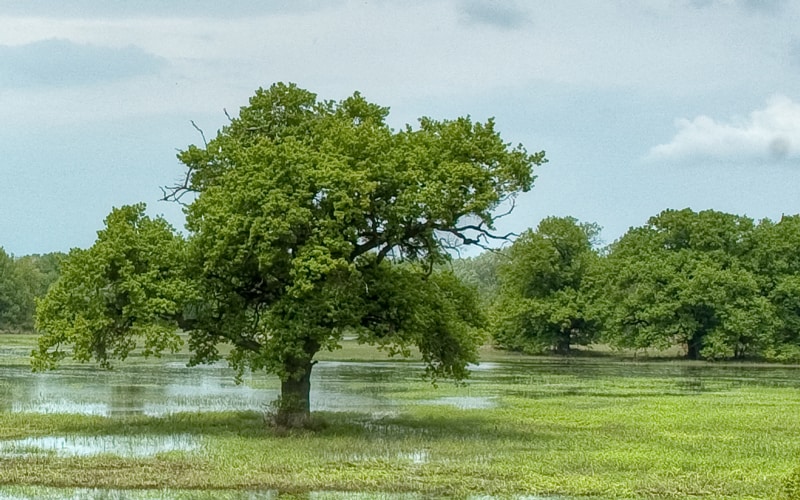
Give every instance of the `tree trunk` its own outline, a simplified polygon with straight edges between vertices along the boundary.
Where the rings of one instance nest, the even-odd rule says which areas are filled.
[[[290,376],[286,379],[281,380],[281,392],[273,418],[273,423],[278,426],[291,428],[308,427],[310,423],[310,379],[313,366],[316,362],[312,359],[319,349],[319,345],[315,340],[308,338],[303,345],[304,357],[292,357],[284,360],[284,368]]]
[[[569,337],[566,338],[562,337],[556,341],[556,354],[560,354],[565,356],[570,353],[569,344]]]
[[[691,360],[699,360],[701,356],[700,352],[703,346],[703,334],[699,333],[695,333],[687,342],[687,358]]]
[[[566,355],[570,354],[570,347],[571,341],[570,332],[563,332],[556,338],[555,353],[562,355]]]
[[[297,375],[281,382],[281,391],[273,423],[281,427],[296,428],[306,427],[310,420],[310,380],[313,363],[310,359],[302,363],[293,363],[293,370]]]
[[[310,412],[310,380],[312,364],[309,362],[305,364],[305,368],[297,378],[292,378],[282,381],[281,386],[281,398],[288,399],[294,401],[294,407],[298,410],[306,413]]]

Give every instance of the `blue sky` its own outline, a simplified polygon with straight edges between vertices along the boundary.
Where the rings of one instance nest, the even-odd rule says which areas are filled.
[[[278,81],[293,81],[325,98],[341,99],[359,89],[369,100],[392,107],[391,122],[396,128],[425,115],[446,119],[467,114],[480,121],[493,115],[504,138],[534,151],[545,149],[550,162],[538,170],[535,188],[520,198],[515,212],[500,223],[500,230],[521,231],[549,215],[570,215],[602,225],[606,243],[666,208],[716,209],[765,219],[800,211],[800,3],[787,0],[559,0],[524,1],[458,0],[138,1],[0,1],[0,245],[15,256],[90,246],[111,207],[144,200],[151,214],[163,214],[179,228],[183,223],[179,207],[158,201],[161,185],[169,184],[183,174],[175,151],[202,140],[189,122],[193,120],[210,135],[226,122],[224,109],[234,113],[257,88]]]

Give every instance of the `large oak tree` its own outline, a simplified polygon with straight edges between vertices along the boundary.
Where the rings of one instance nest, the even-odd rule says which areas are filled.
[[[464,377],[466,364],[475,360],[480,312],[475,297],[451,275],[433,271],[452,247],[486,243],[494,234],[495,209],[532,187],[533,167],[545,161],[543,152],[530,154],[521,146],[512,147],[500,138],[493,121],[419,119],[419,126],[394,130],[387,125],[388,109],[369,102],[358,93],[341,101],[320,101],[315,94],[292,85],[277,84],[258,91],[214,138],[178,154],[186,169],[185,180],[166,190],[165,197],[185,204],[187,238],[179,236],[161,220],[145,217],[141,206],[114,210],[93,248],[73,252],[65,265],[62,278],[40,305],[37,324],[43,334],[34,360],[40,367],[53,366],[68,345],[78,360],[123,358],[140,343],[154,354],[177,344],[176,323],[189,332],[193,363],[216,361],[222,342],[232,346],[228,360],[236,369],[263,369],[281,377],[283,413],[291,418],[308,415],[310,376],[317,351],[336,348],[346,332],[401,353],[416,345],[432,376]]]

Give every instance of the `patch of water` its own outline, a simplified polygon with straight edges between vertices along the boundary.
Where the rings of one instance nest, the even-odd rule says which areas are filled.
[[[428,450],[415,450],[407,452],[403,451],[395,453],[369,454],[365,453],[335,454],[331,454],[324,457],[331,461],[347,463],[375,462],[378,461],[399,461],[417,465],[427,464],[430,460],[430,454]]]
[[[0,378],[4,383],[0,391],[0,410],[18,413],[62,413],[107,416],[137,415],[158,416],[182,412],[232,411],[263,411],[278,395],[278,380],[266,374],[249,374],[241,385],[234,384],[233,370],[217,365],[194,368],[178,367],[178,362],[170,361],[162,365],[144,367],[120,365],[117,370],[109,371],[100,370],[93,366],[70,367],[47,373],[31,373],[27,367],[0,365]],[[340,369],[356,378],[375,372],[390,372],[391,363],[383,367],[363,367],[357,362],[348,367],[332,364],[320,363],[312,377],[312,411],[365,411],[395,407],[398,403],[390,400],[380,391],[362,393],[355,391],[349,382],[340,379]]]
[[[422,401],[421,403],[431,405],[442,405],[453,406],[457,408],[465,410],[470,409],[487,409],[497,407],[497,400],[493,397],[463,396],[454,396],[450,397],[444,397],[431,400]]]
[[[0,352],[0,412],[33,413],[72,413],[106,416],[138,415],[159,416],[182,412],[235,411],[263,411],[277,397],[278,379],[263,373],[246,374],[243,385],[234,384],[234,372],[223,364],[186,368],[179,359],[164,360],[163,364],[131,365],[120,364],[114,371],[105,371],[91,365],[65,367],[53,372],[32,374],[27,366],[3,365]],[[614,397],[726,391],[742,386],[790,386],[800,388],[800,369],[776,366],[719,365],[668,363],[613,363],[590,360],[558,360],[503,362],[488,362],[469,367],[473,375],[467,382],[472,387],[491,384],[494,397],[509,395],[530,398],[592,394]],[[432,387],[424,400],[408,399],[396,388],[406,381],[418,382],[424,370],[421,363],[388,361],[368,362],[323,362],[316,366],[312,375],[311,403],[313,411],[341,411],[365,413],[400,409],[410,404],[447,405],[462,409],[489,409],[499,405],[499,399],[472,396],[469,392],[439,398]],[[642,386],[642,378],[650,382]]]
[[[397,454],[397,458],[401,460],[408,461],[415,465],[424,464],[428,463],[430,459],[430,453],[426,450],[418,450],[410,452],[401,452]]]
[[[62,399],[45,400],[37,399],[22,402],[14,401],[11,407],[11,411],[15,413],[29,413],[52,414],[61,413],[78,414],[96,416],[108,416],[112,413],[108,404],[104,403],[90,403],[68,400]]]
[[[481,362],[476,364],[469,364],[468,369],[472,372],[479,372],[497,370],[502,367],[499,363],[493,362]]]
[[[132,436],[107,435],[103,436],[54,436],[32,437],[22,439],[0,441],[0,457],[20,457],[41,454],[54,454],[60,457],[92,456],[96,455],[107,454],[133,458],[150,457],[162,453],[173,451],[194,451],[200,448],[201,444],[200,439],[192,435],[185,434],[153,436],[142,435]]]

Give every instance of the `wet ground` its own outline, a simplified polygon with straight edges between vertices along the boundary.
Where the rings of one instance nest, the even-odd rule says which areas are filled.
[[[677,363],[613,363],[582,360],[566,361],[543,360],[535,362],[487,363],[473,367],[472,375],[466,386],[455,395],[442,391],[430,390],[424,399],[408,392],[410,383],[423,386],[421,364],[406,362],[320,362],[315,366],[312,378],[312,410],[371,412],[390,411],[405,404],[440,404],[462,409],[483,409],[497,406],[499,396],[508,395],[530,398],[544,398],[563,394],[606,395],[615,397],[674,394],[722,391],[742,386],[791,387],[800,388],[800,369],[792,367],[735,364],[717,365]],[[48,373],[32,373],[26,365],[4,366],[0,352],[0,412],[71,413],[107,416],[137,415],[160,416],[173,413],[236,410],[263,411],[278,396],[278,379],[261,373],[246,375],[242,383],[237,385],[232,371],[223,364],[188,368],[181,362],[173,361],[137,366],[121,366],[109,372],[90,365],[64,368]]]
[[[445,405],[458,412],[502,406],[504,397],[539,399],[570,394],[621,398],[723,392],[740,387],[790,387],[800,389],[800,368],[768,365],[667,362],[613,362],[588,358],[566,359],[544,359],[532,361],[492,362],[472,367],[472,376],[466,385],[455,387],[449,384],[437,391],[422,379],[423,365],[411,362],[321,362],[314,367],[311,398],[313,410],[358,412],[375,418],[365,420],[365,425],[382,426],[380,416],[396,414],[407,405]],[[278,378],[259,373],[246,375],[241,384],[235,384],[233,371],[223,364],[187,368],[182,360],[155,360],[146,364],[122,365],[110,372],[91,365],[66,367],[49,373],[33,373],[23,364],[3,364],[4,358],[21,357],[14,349],[0,349],[0,413],[60,413],[97,415],[110,417],[132,415],[161,416],[174,413],[237,410],[265,411],[278,394]],[[183,434],[160,436],[46,436],[0,441],[0,457],[51,455],[66,457],[111,454],[126,457],[144,457],[171,452],[202,452],[202,437]],[[283,498],[274,492],[147,490],[110,490],[0,486],[0,499],[36,498],[141,499],[166,498],[222,498]],[[419,496],[315,492],[299,498],[364,499],[368,498],[411,499]],[[417,464],[426,464],[430,457],[425,449],[386,458]],[[354,463],[376,457],[354,454],[336,458]]]

